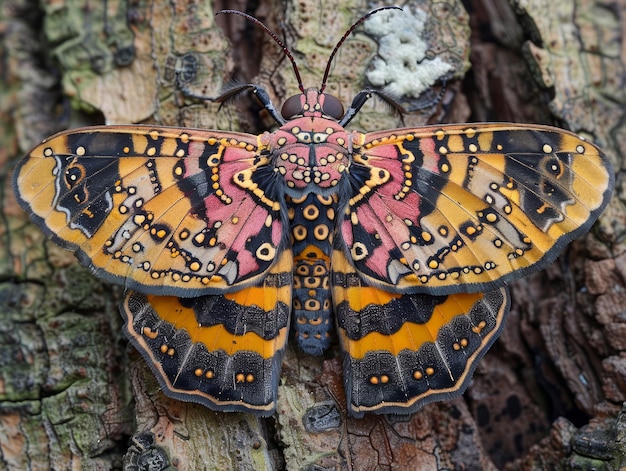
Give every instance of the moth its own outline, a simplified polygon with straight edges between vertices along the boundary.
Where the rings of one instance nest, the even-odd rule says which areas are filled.
[[[153,126],[100,126],[69,130],[50,137],[27,154],[15,168],[13,184],[18,201],[34,221],[54,242],[69,250],[99,278],[128,288],[121,309],[128,337],[148,363],[168,396],[222,411],[249,411],[266,417],[275,411],[281,363],[292,325],[296,343],[305,353],[321,354],[329,345],[334,323],[342,352],[348,411],[357,418],[367,413],[413,413],[431,401],[453,398],[465,391],[478,362],[500,333],[509,307],[508,283],[546,267],[569,242],[589,230],[609,201],[614,181],[610,160],[595,145],[570,132],[549,126],[502,123],[440,125],[365,133],[345,128],[374,91],[359,92],[346,112],[337,98],[324,92],[333,56],[350,33],[369,16],[388,7],[365,14],[346,32],[331,54],[320,88],[304,88],[293,54],[264,24],[240,12],[224,11],[245,16],[269,33],[291,62],[302,93],[287,99],[279,113],[261,85],[243,85],[223,95],[222,99],[251,89],[279,126],[275,131],[259,134]]]

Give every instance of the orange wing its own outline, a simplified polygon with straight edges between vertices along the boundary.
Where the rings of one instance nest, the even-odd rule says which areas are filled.
[[[257,136],[235,133],[140,126],[108,126],[73,130],[55,135],[35,148],[19,163],[14,175],[14,188],[19,201],[37,225],[58,244],[75,252],[80,261],[100,277],[146,293],[191,296],[229,291],[253,283],[270,268],[278,254],[285,232],[280,216],[280,195],[264,193],[256,182],[274,177],[267,174],[267,157],[262,156]]]

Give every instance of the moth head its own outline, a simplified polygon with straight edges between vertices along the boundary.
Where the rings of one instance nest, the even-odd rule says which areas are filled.
[[[281,109],[281,115],[285,120],[289,120],[295,117],[318,114],[337,120],[341,119],[344,114],[343,106],[339,99],[329,94],[321,93],[315,89],[307,89],[305,93],[292,96],[285,101]]]

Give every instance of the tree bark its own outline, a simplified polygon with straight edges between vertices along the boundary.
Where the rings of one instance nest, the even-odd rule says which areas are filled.
[[[176,71],[189,92],[215,98],[232,79],[265,85],[277,106],[299,90],[290,64],[269,37],[237,16],[213,17],[222,7],[243,10],[262,20],[284,40],[298,61],[305,87],[319,86],[326,62],[335,43],[356,19],[379,4],[357,0],[222,2],[196,1],[109,2],[8,0],[0,4],[0,196],[0,469],[161,469],[165,470],[284,469],[618,469],[626,465],[626,371],[624,227],[626,223],[621,172],[626,145],[624,84],[626,80],[626,1],[466,0],[407,0],[398,26],[383,34],[365,24],[351,35],[335,57],[327,90],[347,105],[364,86],[391,85],[403,107],[412,111],[401,118],[380,101],[372,100],[349,127],[369,131],[442,122],[494,120],[556,124],[587,136],[610,154],[618,177],[613,200],[590,234],[573,243],[549,269],[513,284],[513,305],[501,338],[483,360],[463,398],[429,405],[411,416],[368,416],[359,420],[347,416],[340,365],[335,347],[326,357],[308,357],[290,346],[285,357],[276,414],[266,420],[244,413],[220,413],[166,397],[141,357],[126,344],[117,310],[122,291],[97,281],[69,254],[48,241],[16,204],[9,177],[16,160],[41,139],[61,129],[90,124],[151,123],[260,133],[272,124],[246,96],[222,106],[185,97],[174,81]],[[423,48],[407,66],[380,47],[381,35],[411,27]]]

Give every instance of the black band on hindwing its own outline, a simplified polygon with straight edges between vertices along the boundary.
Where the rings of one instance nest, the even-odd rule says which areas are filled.
[[[377,304],[370,304],[360,311],[356,312],[350,309],[348,301],[341,302],[335,309],[338,326],[346,332],[347,337],[353,340],[358,340],[372,332],[378,332],[385,335],[390,335],[396,332],[404,323],[409,322],[417,324],[426,324],[430,319],[436,306],[445,301],[448,296],[436,296],[425,294],[416,294],[408,296],[400,296],[383,305]],[[346,275],[342,273],[333,273],[333,282],[334,286],[346,286],[345,278],[358,275]]]

